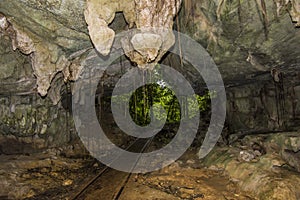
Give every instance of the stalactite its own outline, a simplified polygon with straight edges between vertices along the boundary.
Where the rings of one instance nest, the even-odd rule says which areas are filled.
[[[127,57],[141,68],[153,69],[156,64],[160,61],[163,56],[173,45],[175,41],[175,38],[172,32],[173,20],[179,10],[182,0],[170,0],[166,1],[158,0],[126,0],[121,3],[114,1],[101,0],[103,1],[88,0],[85,15],[85,19],[88,25],[89,33],[92,41],[97,50],[104,55],[108,55],[110,51],[115,35],[114,31],[107,26],[114,18],[116,12],[123,11],[126,21],[130,24],[135,24],[138,32],[123,38],[121,44]]]
[[[293,86],[292,88],[292,92],[291,96],[292,102],[292,111],[293,119],[296,119],[296,111],[297,105],[298,101],[297,103],[295,88]]]
[[[242,15],[242,13],[241,15],[242,11],[241,0],[238,0],[238,17],[240,29],[241,32],[243,28]]]
[[[269,24],[267,12],[265,1],[266,0],[261,0],[261,6],[263,18],[263,20],[265,35],[266,39],[268,39],[268,32],[269,32],[268,28]]]
[[[180,29],[180,25],[181,27],[179,20],[179,16],[178,14],[176,15],[176,19],[177,29],[178,33],[177,33],[179,49],[180,63],[181,67],[183,67],[183,58],[182,51],[181,40],[180,31],[181,33]],[[180,12],[176,10],[176,14],[177,12],[178,13]]]
[[[279,70],[274,68],[274,69],[271,70],[271,76],[272,74],[275,90],[275,95],[277,114],[277,122],[280,127],[284,126],[285,114],[285,99],[284,80],[283,73]]]
[[[225,4],[226,6],[226,0],[220,0],[218,1],[217,12],[216,10],[217,15],[217,19],[220,21],[221,21],[221,17],[222,9],[223,11]]]
[[[261,19],[263,25],[265,37],[267,41],[268,38],[268,23],[269,25],[268,19],[266,7],[265,1],[263,0],[256,0],[256,4],[258,8],[258,10],[260,13],[262,18]]]
[[[277,5],[275,1],[273,0],[273,14],[276,21],[279,22],[279,14]]]
[[[66,138],[67,136],[66,141],[68,141],[69,143],[71,136],[72,132],[71,131],[71,126],[70,124],[71,118],[70,114],[72,105],[71,98],[68,96],[71,95],[71,87],[70,82],[69,82],[65,84],[65,87],[67,99],[67,105],[70,106],[70,110],[65,110],[66,120]]]
[[[193,14],[193,0],[184,0],[184,5],[185,15],[188,16],[192,16]]]

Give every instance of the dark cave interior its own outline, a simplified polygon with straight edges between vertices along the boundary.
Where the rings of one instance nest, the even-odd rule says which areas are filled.
[[[1,0],[0,8],[0,199],[108,199],[133,200],[144,199],[225,200],[229,199],[244,200],[300,200],[300,2],[296,0],[251,0],[247,1],[235,0],[127,0],[121,1],[109,0]],[[222,81],[218,81],[219,73]],[[201,71],[195,64],[201,66]]]

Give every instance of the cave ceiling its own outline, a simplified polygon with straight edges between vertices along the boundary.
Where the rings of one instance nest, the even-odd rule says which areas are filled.
[[[37,90],[41,96],[45,96],[53,83],[56,75],[62,72],[65,81],[74,81],[78,77],[84,57],[84,53],[94,48],[102,55],[108,55],[115,35],[123,30],[134,28],[139,30],[136,34],[122,42],[123,49],[134,48],[126,56],[139,67],[144,68],[150,67],[161,60],[169,48],[173,45],[175,38],[172,32],[164,33],[150,29],[155,26],[169,30],[175,29],[190,36],[204,47],[212,57],[219,68],[226,86],[268,78],[272,75],[271,71],[275,70],[300,78],[300,4],[298,0],[251,0],[247,1],[237,0],[201,0],[197,1],[187,0],[180,1],[172,0],[127,0],[123,1],[93,0],[84,1],[80,0],[1,0],[0,5],[0,36],[1,45],[0,49],[1,69],[0,77],[5,79],[13,77],[14,70],[21,66],[31,66],[26,77],[35,78]],[[188,72],[193,76],[193,71],[188,63],[183,62]],[[143,51],[139,49],[145,44],[152,44],[151,48]],[[180,60],[174,58],[173,63],[175,68],[180,65]],[[27,82],[28,90],[32,87],[32,82]]]

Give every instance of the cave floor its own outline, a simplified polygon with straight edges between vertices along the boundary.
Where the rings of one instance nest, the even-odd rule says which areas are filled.
[[[107,200],[114,199],[124,200],[157,199],[179,199],[192,200],[196,199],[219,200],[242,200],[246,199],[283,200],[281,199],[296,200],[300,199],[300,150],[300,142],[299,131],[295,132],[288,132],[253,135],[246,136],[229,145],[217,145],[208,156],[200,161],[197,156],[197,149],[191,147],[182,157],[172,164],[157,171],[143,174],[130,174],[111,169],[107,170],[102,174],[100,179],[92,183],[92,186],[80,193],[86,185],[105,169],[105,166],[90,156],[78,142],[61,148],[48,149],[43,152],[24,155],[0,155],[0,199],[101,199]]]
[[[197,160],[195,151],[189,151],[179,160],[167,167],[155,172],[134,177],[129,181],[120,199],[124,200],[131,199],[140,199],[141,195],[145,199],[149,200],[156,199],[174,199],[198,200],[202,199],[213,200],[219,200],[235,199],[248,200],[255,199],[239,189],[236,183],[223,173],[223,171],[212,170],[204,168],[201,163]]]
[[[199,160],[197,156],[197,149],[191,148],[176,162],[160,170],[151,173],[131,175],[118,200],[127,200],[181,199],[190,200],[199,199],[214,200],[250,200],[254,199],[271,200],[300,200],[300,130],[293,132],[283,132],[247,135],[242,137],[238,134],[233,134],[231,138],[232,143],[216,145],[205,159]],[[0,200],[5,199],[71,199],[104,168],[102,164],[90,157],[79,142],[75,142],[62,148],[47,149],[43,152],[17,155],[0,155]],[[111,171],[105,178],[105,182],[99,183],[84,195],[77,199],[94,199],[107,200],[114,199],[115,195],[123,185],[126,172]],[[124,142],[118,132],[113,133],[116,143]],[[6,143],[7,149],[16,147],[11,143]]]
[[[70,199],[87,183],[103,169],[102,165],[90,157],[79,157],[81,158],[61,156],[54,150],[42,153],[27,155],[0,155],[0,188],[0,199]],[[196,155],[195,151],[188,151],[177,161],[171,165],[155,172],[144,174],[132,174],[119,198],[124,200],[131,199],[207,199],[255,199],[241,191],[234,181],[229,179],[222,171],[212,170],[202,167],[200,162],[196,160]],[[115,171],[107,179],[107,183],[95,189],[87,195],[84,199],[111,199],[117,184],[122,184],[122,172]]]

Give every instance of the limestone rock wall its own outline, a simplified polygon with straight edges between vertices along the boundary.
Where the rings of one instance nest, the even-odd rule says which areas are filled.
[[[52,83],[52,87],[47,97],[43,98],[39,95],[36,86],[37,80],[34,74],[34,70],[32,67],[32,59],[34,58],[23,53],[32,47],[30,43],[26,43],[28,38],[23,35],[19,37],[17,41],[12,40],[11,34],[8,35],[9,32],[19,34],[9,25],[1,26],[6,30],[0,34],[0,66],[1,70],[0,75],[0,148],[0,154],[22,154],[31,153],[55,146],[62,146],[71,141],[72,120],[67,110],[62,107],[61,100],[61,95],[64,85],[62,74],[57,75],[54,79],[54,83]],[[19,45],[22,50],[13,50],[16,46],[11,44]],[[48,56],[45,51],[43,57]],[[60,96],[57,100],[56,96]]]
[[[284,86],[285,104],[277,104],[274,81],[278,79],[274,69],[282,71],[287,78],[293,76],[297,81],[300,59],[300,48],[299,19],[299,1],[295,0],[252,1],[228,0],[184,0],[180,9],[181,1],[169,0],[127,0],[123,1],[69,0],[1,0],[0,5],[0,93],[2,104],[1,117],[1,129],[3,134],[26,135],[42,135],[46,138],[56,131],[62,130],[59,124],[64,125],[65,112],[60,106],[62,99],[60,92],[65,82],[76,80],[83,66],[82,63],[90,49],[94,46],[105,55],[109,53],[114,34],[129,28],[135,28],[139,30],[122,41],[122,46],[127,52],[127,57],[142,67],[149,63],[157,63],[174,42],[174,35],[167,31],[159,32],[148,27],[162,27],[168,30],[174,28],[189,35],[203,45],[209,52],[220,69],[228,91],[228,108],[233,114],[229,116],[228,121],[233,132],[247,129],[254,130],[260,126],[269,130],[277,130],[284,126],[289,127],[298,122],[299,101],[294,99],[299,98],[299,84],[294,81]],[[45,115],[38,121],[33,118],[31,113],[38,113],[40,108],[47,110]],[[169,62],[176,68],[185,69],[185,66],[181,66],[180,59],[173,59],[171,55]],[[192,70],[185,70],[186,74],[194,80],[199,80],[198,75]],[[106,77],[107,82],[115,83],[117,78],[112,71],[110,76]],[[278,105],[284,105],[284,117],[280,116],[277,111]],[[179,19],[173,28],[174,17],[180,10]],[[43,126],[47,120],[49,124],[56,124],[51,128]],[[260,77],[266,77],[264,84],[260,84]],[[57,136],[53,143],[62,136]],[[37,92],[44,97],[36,96]],[[24,119],[28,124],[25,128]],[[45,135],[41,134],[46,129]]]
[[[0,154],[21,154],[32,153],[43,150],[47,148],[63,146],[68,144],[74,136],[71,136],[72,124],[72,120],[66,110],[59,106],[54,106],[50,100],[44,100],[40,98],[38,94],[29,94],[31,95],[21,96],[14,95],[8,96],[0,96],[0,103],[1,101],[0,110],[1,114],[0,119]]]
[[[92,48],[92,42],[98,50],[105,55],[109,53],[115,32],[109,24],[115,21],[116,12],[123,11],[124,16],[127,23],[127,28],[137,28],[142,31],[123,40],[123,48],[128,51],[126,55],[140,66],[145,66],[146,63],[157,63],[174,42],[174,35],[167,32],[159,32],[152,30],[141,30],[150,27],[157,27],[171,29],[176,12],[180,11],[178,30],[190,35],[208,49],[221,71],[224,79],[231,81],[246,79],[250,79],[252,74],[269,71],[274,67],[289,68],[292,64],[299,63],[299,44],[300,38],[299,29],[294,28],[293,21],[297,27],[299,22],[299,2],[295,0],[278,1],[244,1],[236,0],[232,1],[220,0],[199,1],[185,0],[180,10],[181,1],[170,0],[166,1],[157,0],[153,1],[139,0],[116,1],[50,0],[45,1],[3,0],[0,4],[1,20],[0,18],[2,32],[11,37],[14,48],[31,56],[34,73],[37,79],[37,89],[42,96],[46,95],[56,74],[62,70],[66,76],[64,80],[75,79],[76,75],[69,76],[71,71],[77,71],[81,69],[72,64],[73,59],[78,58],[78,54],[88,48]],[[150,47],[142,50],[146,46]],[[72,66],[73,70],[68,69]]]
[[[76,54],[92,47],[90,42],[92,41],[97,50],[104,55],[108,55],[115,35],[115,31],[107,26],[114,21],[117,12],[123,12],[125,19],[128,24],[128,28],[137,27],[140,33],[131,35],[130,37],[123,40],[123,48],[128,51],[126,55],[140,66],[144,66],[148,63],[157,63],[166,52],[174,44],[174,38],[173,34],[169,32],[173,26],[173,19],[180,9],[181,0],[171,0],[167,1],[157,0],[129,0],[120,2],[118,1],[77,1],[75,2],[66,0],[48,1],[43,2],[37,1],[26,1],[18,0],[16,1],[0,1],[1,23],[1,33],[10,37],[14,50],[18,50],[31,57],[31,62],[34,74],[37,80],[37,89],[41,96],[46,96],[49,89],[54,78],[59,72],[63,71],[66,76],[64,81],[76,79],[76,74],[69,76],[72,72],[80,70],[80,66],[72,65],[72,59],[76,59]],[[157,27],[165,30],[155,30],[151,27]],[[146,46],[146,50],[142,49]]]
[[[287,8],[289,13],[292,20],[295,24],[296,27],[300,27],[300,2],[296,0],[287,0],[283,1],[281,0],[277,0],[275,1],[277,9],[277,13],[278,15],[283,11],[281,10]]]
[[[235,0],[231,1],[223,0],[196,1],[188,0],[183,1],[183,8],[180,13],[178,30],[189,35],[203,45],[214,59],[221,73],[226,86],[228,104],[227,119],[231,134],[248,134],[258,132],[265,132],[286,129],[294,129],[299,123],[299,86],[300,53],[300,34],[297,21],[297,16],[299,16],[299,1],[245,1]],[[277,75],[281,73],[284,74],[283,83],[283,87]]]
[[[278,67],[285,71],[294,66],[294,69],[299,69],[300,57],[299,53],[300,49],[300,33],[297,27],[296,19],[299,14],[299,1],[271,1],[261,1],[219,0],[199,1],[185,0],[180,15],[180,31],[189,35],[201,43],[209,52],[218,66],[225,82],[237,82],[248,79],[253,80],[253,75],[264,72],[269,73],[273,67]]]
[[[75,4],[70,1],[48,1],[44,2],[34,1],[0,1],[0,12],[2,12],[0,16],[1,25],[0,30],[1,35],[5,35],[11,39],[13,50],[18,50],[24,54],[30,56],[33,72],[37,80],[37,90],[41,96],[45,96],[50,88],[52,81],[57,74],[62,71],[67,71],[72,61],[69,57],[73,52],[87,48],[91,45],[85,29],[85,23],[83,19],[83,9],[84,3],[79,1]]]
[[[289,130],[298,130],[300,127],[300,83],[290,82],[292,80],[283,79],[283,85],[273,81],[264,81],[254,84],[250,84],[227,89],[227,119],[229,126],[230,132],[239,136],[243,136],[249,134],[265,133],[265,132]]]

